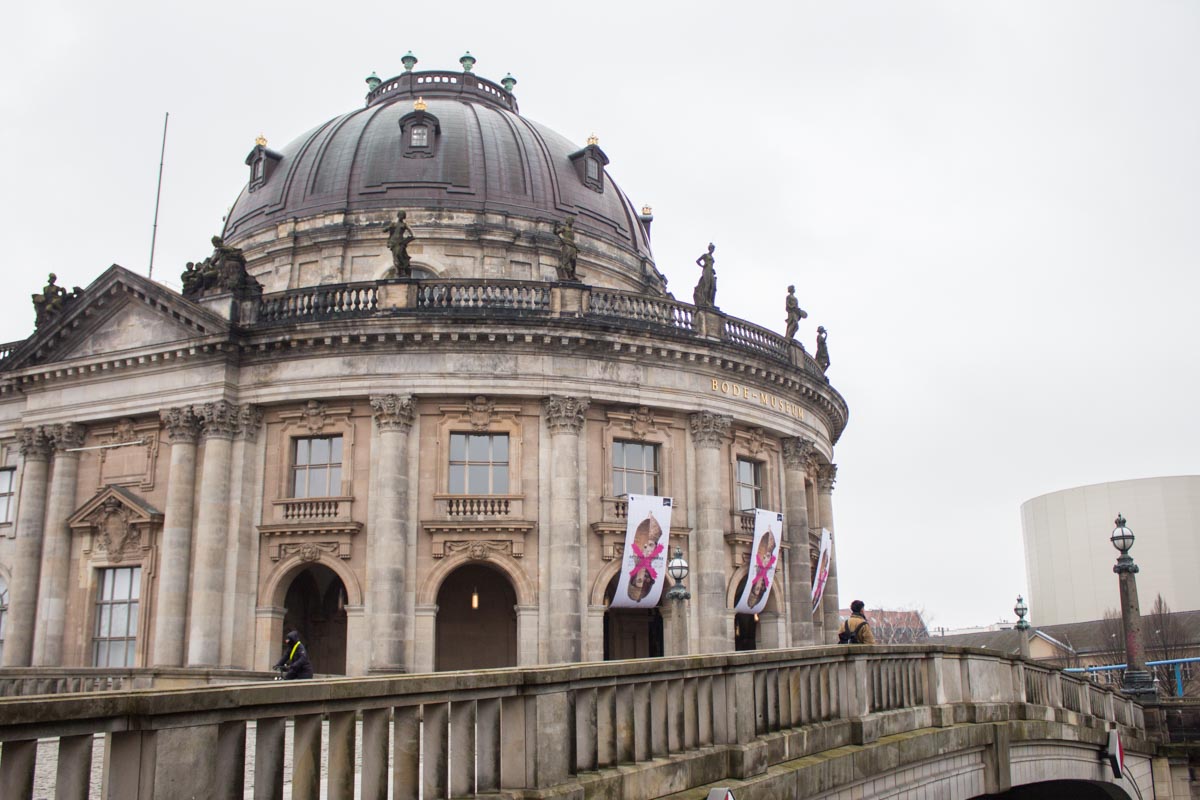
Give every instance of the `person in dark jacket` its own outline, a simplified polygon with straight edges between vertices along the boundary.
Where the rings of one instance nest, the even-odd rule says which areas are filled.
[[[291,631],[285,636],[283,648],[283,655],[274,667],[283,671],[285,680],[304,679],[313,679],[313,670],[305,648],[301,642],[297,631]]]

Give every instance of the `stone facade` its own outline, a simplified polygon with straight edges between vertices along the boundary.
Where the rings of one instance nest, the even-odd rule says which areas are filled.
[[[115,265],[100,276],[69,309],[12,349],[0,366],[0,464],[14,489],[0,531],[0,577],[9,588],[4,666],[75,665],[264,669],[275,660],[285,627],[299,627],[320,672],[357,674],[723,651],[742,646],[777,647],[827,642],[836,628],[836,570],[822,611],[811,614],[810,577],[821,527],[832,528],[833,447],[847,422],[847,405],[802,346],[749,323],[673,300],[645,252],[581,224],[577,282],[555,280],[558,246],[544,217],[442,209],[408,198],[394,204],[412,212],[414,278],[383,278],[390,257],[381,226],[395,211],[355,211],[354,224],[332,225],[326,210],[231,237],[267,293],[203,291],[187,298]],[[637,616],[606,611],[622,552],[627,474],[646,482],[636,491],[675,498],[670,539],[692,566],[690,604]],[[759,619],[736,621],[732,608],[748,567],[752,520],[741,504],[749,491],[759,506],[784,512],[787,527],[776,587]],[[637,469],[613,458],[616,448],[638,452]],[[648,242],[648,218],[633,218],[638,242]]]

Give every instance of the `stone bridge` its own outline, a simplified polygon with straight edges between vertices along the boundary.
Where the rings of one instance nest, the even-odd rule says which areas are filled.
[[[1144,709],[1112,690],[1046,667],[979,650],[930,646],[838,646],[529,668],[157,690],[95,692],[0,699],[0,798],[32,798],[35,776],[48,775],[57,798],[313,798],[606,798],[705,798],[711,787],[730,786],[738,800],[750,798],[1173,798],[1168,766],[1147,738]],[[1130,777],[1114,780],[1101,754],[1114,727],[1122,735]]]

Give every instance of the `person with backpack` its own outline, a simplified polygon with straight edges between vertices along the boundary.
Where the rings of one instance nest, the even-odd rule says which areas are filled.
[[[864,613],[865,603],[860,600],[854,600],[851,604],[851,616],[843,624],[842,629],[839,633],[839,644],[875,644],[876,640]]]
[[[299,633],[293,630],[285,637],[283,647],[283,656],[273,667],[282,672],[284,680],[305,679],[313,678],[313,669],[308,657],[306,649],[300,641]]]

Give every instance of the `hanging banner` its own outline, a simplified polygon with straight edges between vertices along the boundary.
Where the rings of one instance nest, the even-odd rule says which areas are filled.
[[[832,542],[830,533],[828,529],[822,528],[817,566],[812,582],[813,594],[813,610],[814,616],[820,607],[822,596],[829,574]]]
[[[748,579],[735,607],[737,613],[748,614],[759,614],[765,606],[772,586],[782,539],[783,517],[781,513],[759,509],[755,509],[755,524],[751,550],[752,558],[749,569]]]
[[[610,608],[651,608],[657,605],[665,583],[672,505],[672,499],[667,497],[636,495],[627,495],[627,528],[620,576],[615,594],[611,603]]]

